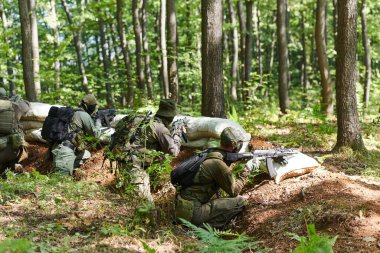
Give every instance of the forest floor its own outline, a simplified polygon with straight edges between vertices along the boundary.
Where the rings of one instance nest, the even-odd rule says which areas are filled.
[[[156,208],[154,214],[143,207],[135,210],[132,203],[115,190],[115,176],[109,169],[109,162],[103,163],[103,151],[96,151],[87,163],[76,172],[73,180],[51,175],[51,161],[47,159],[48,150],[45,145],[38,143],[29,143],[29,159],[23,164],[26,171],[38,170],[42,174],[48,174],[47,177],[33,172],[23,177],[9,176],[0,186],[0,241],[8,238],[19,239],[24,238],[28,241],[10,241],[14,244],[30,243],[37,252],[152,252],[152,248],[157,252],[196,252],[200,245],[199,241],[181,226],[173,224],[173,200],[175,191],[168,181],[162,183],[154,193]],[[315,224],[317,232],[338,237],[334,247],[334,252],[380,252],[380,181],[377,173],[374,178],[368,176],[369,164],[364,164],[350,153],[331,154],[323,148],[302,148],[303,153],[320,159],[322,166],[308,174],[283,180],[278,185],[265,174],[257,175],[252,182],[245,187],[243,194],[249,201],[248,207],[228,226],[234,233],[243,233],[260,241],[260,245],[272,252],[289,252],[298,245],[298,241],[294,240],[289,233],[307,237],[306,224]],[[272,144],[262,137],[255,137],[252,144],[255,149],[272,147]],[[377,143],[372,149],[375,154],[373,159],[378,162],[379,153]],[[190,155],[188,151],[182,151],[175,163]]]

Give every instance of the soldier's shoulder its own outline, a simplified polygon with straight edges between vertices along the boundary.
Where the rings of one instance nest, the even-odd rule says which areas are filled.
[[[208,152],[207,159],[214,159],[223,160],[224,156],[224,154],[220,151],[213,151],[209,153]]]

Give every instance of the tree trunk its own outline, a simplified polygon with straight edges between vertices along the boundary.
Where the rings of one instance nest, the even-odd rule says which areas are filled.
[[[301,82],[303,89],[305,99],[307,95],[307,91],[309,88],[309,81],[307,71],[307,65],[308,67],[307,60],[307,51],[306,42],[305,23],[305,8],[303,8],[301,12],[301,18],[300,22],[301,30],[301,37],[302,53],[302,57],[301,76]],[[302,0],[300,5],[304,6],[304,0]]]
[[[288,79],[288,50],[286,22],[286,1],[282,0],[277,0],[277,29],[279,60],[279,90],[278,88],[279,96],[279,103],[281,112],[285,114],[289,106],[288,87],[289,80]]]
[[[91,92],[89,88],[86,74],[85,67],[82,56],[81,44],[81,40],[82,28],[79,28],[77,31],[73,32],[73,40],[77,56],[77,61],[79,73],[81,77],[82,87],[86,94],[92,93]],[[61,0],[62,5],[70,26],[74,26],[72,18],[68,8],[66,0]],[[78,26],[81,27],[81,25]]]
[[[34,0],[29,0],[28,5],[30,16],[30,21],[32,36],[32,42],[31,40],[32,46],[33,68],[34,79],[35,87],[37,92],[37,96],[39,96],[41,92],[40,73],[39,49],[38,32],[38,28],[36,16],[36,1]]]
[[[175,6],[175,0],[167,0],[167,9],[168,41],[168,69],[169,87],[169,91],[171,94],[171,98],[178,103],[179,101],[179,87],[178,74],[177,51],[177,40],[178,42],[177,33],[177,24]]]
[[[340,0],[338,3],[338,22],[337,45],[340,45],[337,47],[336,70],[336,89],[337,111],[337,122],[338,126],[337,135],[337,143],[333,150],[338,150],[342,147],[348,147],[354,150],[366,150],[362,139],[359,120],[358,116],[356,96],[356,58],[357,36],[357,0]]]
[[[145,66],[145,74],[146,78],[147,94],[149,99],[153,101],[153,97],[152,76],[151,69],[150,56],[149,47],[146,29],[146,25],[147,19],[146,21],[147,5],[147,0],[143,0],[142,11],[142,22],[141,20],[142,26],[142,37],[144,54]]]
[[[244,80],[244,86],[242,87],[248,88],[250,85],[251,80],[252,62],[252,45],[253,41],[252,36],[253,29],[252,14],[252,10],[253,4],[252,0],[247,0],[246,3],[246,29],[245,44],[246,42],[245,49],[245,65],[244,63],[245,68],[244,73],[245,73]],[[248,92],[245,92],[244,100],[248,99],[252,93],[250,89]]]
[[[140,91],[140,95],[145,95],[145,78],[143,65],[142,58],[142,38],[141,17],[141,4],[142,4],[141,0],[132,0],[133,20],[133,26],[135,35],[136,51],[136,67],[137,83],[137,87]]]
[[[58,23],[58,19],[56,9],[56,5],[55,1],[57,0],[50,0],[50,4],[51,10],[52,20],[51,24],[53,32],[54,43],[54,47],[55,51],[57,51],[59,47],[59,36]],[[60,88],[61,84],[60,77],[60,62],[57,58],[54,62],[54,72],[55,70],[54,79],[54,86],[55,90],[61,89]]]
[[[370,95],[371,81],[372,72],[371,65],[370,46],[370,42],[368,37],[367,26],[367,20],[366,16],[367,12],[366,5],[366,0],[362,0],[361,13],[362,37],[362,41],[365,55],[364,56],[365,73],[364,88],[364,94],[363,98],[364,108],[366,109],[368,108]]]
[[[326,4],[327,6],[326,0],[318,0],[317,3],[316,19],[315,34],[318,62],[321,78],[322,89],[321,94],[322,98],[321,105],[321,111],[327,115],[333,115],[333,93],[332,84],[329,73],[328,65],[328,61],[326,51],[326,40],[325,36],[326,32]]]
[[[166,24],[165,20],[166,14],[166,0],[161,0],[160,19],[160,37],[161,55],[162,53],[161,60],[161,74],[162,82],[163,86],[164,98],[169,98],[170,94],[169,93],[169,87],[168,66],[167,52],[166,43]]]
[[[241,87],[245,87],[245,71],[244,73],[245,67],[245,55],[246,55],[245,51],[246,41],[245,43],[246,33],[246,21],[243,2],[242,0],[239,0],[237,4],[238,13],[238,17],[240,30],[240,49],[241,65],[240,67]],[[241,94],[238,93],[238,97],[243,97],[243,101],[244,99],[244,92],[240,92]]]
[[[255,28],[256,40],[257,64],[257,72],[259,76],[260,87],[261,86],[262,88],[263,81],[263,77],[262,58],[261,50],[260,31],[260,12],[258,8],[259,4],[259,0],[257,0],[255,3],[254,8],[254,12]]]
[[[222,52],[223,40],[222,42],[223,8],[222,0],[201,0],[202,20],[202,115],[204,116],[225,118],[226,116],[224,98],[223,73],[222,63],[223,57]]]
[[[239,81],[238,78],[238,60],[239,56],[238,53],[239,49],[238,40],[238,34],[236,16],[234,8],[232,2],[232,0],[228,0],[228,5],[229,15],[231,19],[232,29],[233,49],[233,58],[231,70],[232,84],[231,82],[230,94],[231,98],[233,101],[237,101],[237,90]]]
[[[125,72],[127,80],[127,85],[124,84],[122,88],[122,103],[123,107],[126,103],[127,104],[129,108],[133,106],[133,83],[131,73],[131,65],[130,61],[128,45],[126,39],[125,32],[124,34],[123,15],[123,0],[117,0],[117,24],[118,32],[120,40],[120,44],[123,56],[124,63],[125,67]]]
[[[34,82],[33,64],[32,41],[32,36],[31,25],[29,16],[30,12],[28,8],[28,0],[19,0],[19,7],[21,28],[22,42],[22,57],[23,73],[23,77],[25,88],[26,96],[27,100],[33,102],[37,101],[38,93],[37,89]]]
[[[106,95],[107,106],[110,108],[114,108],[113,101],[112,89],[111,84],[109,78],[109,57],[107,53],[107,46],[106,33],[105,29],[104,20],[101,11],[98,7],[97,12],[100,13],[98,20],[99,30],[100,36],[101,52],[102,56],[103,70],[103,83],[105,83]],[[100,0],[97,0],[97,3],[100,4]]]

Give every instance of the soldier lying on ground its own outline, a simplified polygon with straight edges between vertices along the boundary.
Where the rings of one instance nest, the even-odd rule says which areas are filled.
[[[86,143],[84,139],[85,135],[99,138],[101,131],[101,124],[100,120],[94,121],[91,116],[97,111],[98,102],[93,94],[86,94],[81,101],[81,109],[74,109],[70,107],[52,107],[49,112],[48,116],[45,120],[42,130],[42,137],[51,143],[51,151],[53,155],[53,168],[56,172],[68,175],[72,175],[75,168],[79,167],[86,159],[90,158],[91,154],[86,148]]]
[[[26,141],[25,143],[23,131],[20,129],[19,124],[20,118],[29,110],[30,106],[29,102],[22,100],[19,96],[15,96],[10,98],[7,97],[6,92],[4,88],[0,87],[0,173],[4,172],[5,168],[14,168],[16,164],[27,158]],[[17,164],[17,168],[22,165]]]
[[[175,156],[180,152],[180,141],[175,141],[175,137],[172,136],[168,128],[177,113],[176,103],[172,100],[160,100],[159,108],[154,117],[147,115],[144,116],[140,115],[127,116],[118,122],[110,145],[110,149],[114,158],[117,162],[118,171],[124,175],[127,179],[124,185],[132,185],[141,198],[153,202],[153,199],[151,194],[149,176],[145,170],[149,166],[155,162],[159,162],[159,157],[152,157],[151,152],[156,150],[167,154],[171,154]]]
[[[221,134],[220,149],[215,149],[208,153],[205,159],[201,164],[193,179],[192,184],[187,187],[177,187],[176,202],[176,217],[185,219],[198,226],[207,223],[216,228],[222,228],[233,218],[243,210],[246,202],[243,197],[238,195],[245,183],[246,179],[250,173],[246,168],[236,179],[232,174],[230,167],[223,159],[225,157],[224,152],[238,152],[242,146],[243,140],[240,132],[230,127],[226,127]],[[227,193],[229,197],[217,198],[213,198],[219,194],[219,188]]]

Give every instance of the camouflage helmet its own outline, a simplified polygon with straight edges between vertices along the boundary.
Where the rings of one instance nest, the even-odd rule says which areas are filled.
[[[160,102],[158,112],[157,110],[156,115],[164,117],[173,118],[178,114],[175,101],[171,99],[162,99]]]
[[[0,87],[0,97],[3,97],[7,96],[6,91],[3,87]]]
[[[97,100],[93,94],[87,94],[83,97],[82,102],[85,103],[87,105],[98,105],[98,101]]]
[[[241,148],[243,143],[243,133],[240,131],[231,127],[227,127],[222,131],[221,135],[220,139],[221,137],[220,145],[224,147],[232,147],[234,151],[238,152]]]

